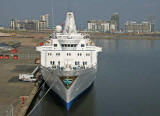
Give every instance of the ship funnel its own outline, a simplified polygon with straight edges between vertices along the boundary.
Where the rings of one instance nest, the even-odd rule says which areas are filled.
[[[68,12],[66,16],[65,26],[64,29],[63,33],[66,34],[76,34],[77,32],[75,23],[74,14],[73,12]]]

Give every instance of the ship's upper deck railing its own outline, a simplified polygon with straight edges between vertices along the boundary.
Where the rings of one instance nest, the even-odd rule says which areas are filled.
[[[57,65],[52,65],[52,67],[55,71],[57,69],[61,71],[77,71],[84,70],[88,69],[92,67],[96,68],[96,64],[94,67],[94,65],[88,66],[83,66],[85,65],[80,66],[76,66],[75,64],[75,66],[67,65],[65,67]]]
[[[71,34],[57,33],[55,31],[55,34],[54,32],[50,38],[53,39],[89,39],[90,37],[90,35],[85,33],[81,33]]]
[[[83,49],[80,47],[76,47],[79,45],[77,44],[60,44],[60,46],[59,47],[55,47],[51,44],[49,43],[42,45],[44,46],[38,47],[37,46],[37,50],[42,51],[42,50],[47,51],[54,51],[55,50],[64,51],[62,50],[67,51],[65,50],[73,51],[77,50],[78,51],[92,51],[96,50],[100,51],[102,50],[98,48],[100,47],[96,47],[94,43],[89,43],[91,42],[87,43],[86,44],[85,48],[84,46]]]

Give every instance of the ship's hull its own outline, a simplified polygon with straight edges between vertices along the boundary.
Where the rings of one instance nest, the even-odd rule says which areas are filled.
[[[68,110],[69,110],[73,102],[85,91],[91,86],[94,81],[96,77],[96,67],[93,67],[88,69],[77,71],[66,71],[54,70],[51,68],[45,68],[43,67],[41,71],[43,76],[43,78],[46,82],[49,87],[52,87],[52,89],[59,97],[60,98],[67,109]],[[64,76],[76,76],[76,78],[71,87],[67,89],[64,84],[60,78],[60,77]]]

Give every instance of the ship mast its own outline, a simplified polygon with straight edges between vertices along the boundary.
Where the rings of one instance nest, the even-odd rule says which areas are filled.
[[[51,8],[52,12],[51,10],[52,15],[51,13],[52,17],[52,27],[53,25],[52,29],[54,29],[55,25],[54,22],[54,18],[53,11],[54,13],[53,4],[53,0],[51,1],[52,9]]]
[[[74,16],[73,12],[68,12],[66,16],[65,26],[64,29],[63,33],[66,34],[70,35],[73,34],[77,34],[77,29],[76,28]]]

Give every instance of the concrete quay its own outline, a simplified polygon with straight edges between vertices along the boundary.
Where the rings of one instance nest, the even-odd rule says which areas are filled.
[[[48,36],[50,32],[23,32],[16,32],[14,36],[9,36],[11,37],[4,36],[0,37],[0,43],[4,43],[8,44],[16,42],[20,42],[21,46],[17,48],[17,53],[7,52],[1,51],[0,49],[0,55],[8,55],[11,57],[8,59],[0,59],[0,116],[24,116],[29,106],[33,99],[37,89],[37,86],[35,86],[35,83],[27,82],[23,82],[18,80],[18,75],[21,74],[31,73],[35,68],[37,65],[34,64],[36,58],[39,58],[39,53],[35,51],[35,47],[39,45],[40,42],[45,40]],[[17,55],[18,56],[18,60],[13,59],[13,55]],[[23,97],[24,99],[24,104],[23,101]],[[9,32],[7,33],[11,33],[13,32]]]
[[[19,60],[9,59],[0,59],[0,116],[6,116],[4,115],[12,116],[11,114],[13,111],[13,115],[16,116],[24,116],[32,100],[33,99],[37,89],[38,88],[35,83],[27,82],[23,82],[18,80],[18,75],[21,74],[31,73],[37,65],[34,64],[34,59],[37,57],[35,56],[36,57],[23,58],[17,59]],[[21,46],[23,47],[18,48],[18,53],[16,54],[21,54],[23,51],[23,54],[30,54],[31,52],[35,54],[38,54],[35,52],[35,49],[30,47],[25,47]],[[1,54],[3,54],[2,51]],[[7,54],[6,52],[5,54]],[[24,102],[23,100],[24,98]]]

